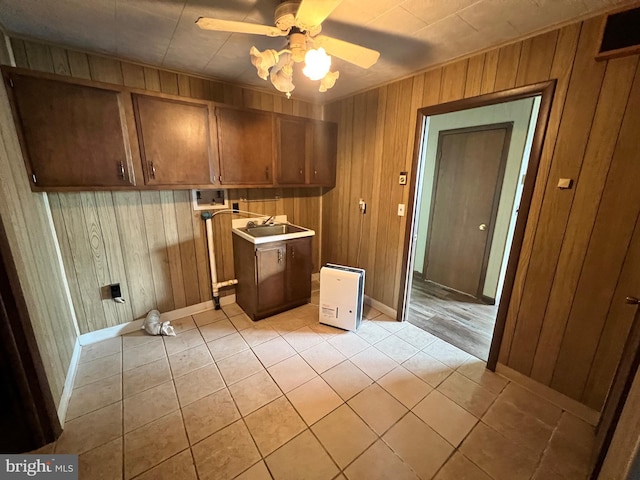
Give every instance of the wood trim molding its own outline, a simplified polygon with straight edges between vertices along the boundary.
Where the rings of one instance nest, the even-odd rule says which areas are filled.
[[[0,326],[0,347],[3,353],[3,361],[7,362],[18,390],[14,395],[19,395],[25,422],[28,427],[28,432],[22,432],[36,448],[51,442],[58,438],[62,430],[55,404],[33,328],[16,267],[2,219],[0,219],[0,301],[3,313]]]
[[[547,386],[540,383],[525,375],[510,368],[498,362],[495,371],[513,382],[568,412],[583,420],[593,426],[597,425],[600,415],[600,413],[571,398],[568,397]]]
[[[408,221],[404,232],[402,265],[397,310],[399,320],[404,320],[411,272],[410,264],[415,248],[413,234],[417,221],[415,214],[418,175],[423,173],[418,169],[424,141],[422,131],[425,119],[430,116],[539,96],[541,100],[521,200],[506,271],[503,289],[500,299],[496,322],[487,365],[489,369],[495,371],[506,322],[507,315],[529,212],[549,118],[556,80],[543,82],[422,108],[418,110],[413,158],[409,183]]]

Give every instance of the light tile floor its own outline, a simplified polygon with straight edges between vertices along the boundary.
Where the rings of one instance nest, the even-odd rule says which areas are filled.
[[[42,450],[80,454],[80,479],[85,480],[112,479],[343,479],[506,479],[586,479],[594,429],[584,422],[504,378],[485,369],[485,363],[409,324],[400,324],[370,308],[357,335],[318,324],[317,306],[310,304],[259,322],[252,322],[235,304],[218,311],[206,311],[173,322],[177,337],[152,337],[139,332],[84,347],[64,431],[57,442]]]

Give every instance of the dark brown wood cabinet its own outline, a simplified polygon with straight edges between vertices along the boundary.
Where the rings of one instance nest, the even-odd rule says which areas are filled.
[[[236,301],[253,320],[258,320],[307,303],[311,296],[312,250],[312,237],[308,237],[256,245],[234,234],[233,239],[235,273],[238,280],[236,288]]]
[[[215,146],[215,133],[210,126],[209,105],[205,102],[181,101],[154,96],[133,94],[133,99],[137,130],[145,180],[146,185],[185,185],[212,184],[216,182],[217,154]]]
[[[203,188],[222,185],[231,188],[258,188],[282,186],[334,186],[336,172],[337,124],[301,117],[227,106],[204,100],[187,98],[119,86],[2,66],[3,75],[6,83],[32,189],[36,191],[130,190]]]
[[[49,187],[97,187],[110,188],[136,185],[133,162],[139,162],[135,145],[135,128],[133,124],[131,106],[126,94],[115,88],[88,86],[5,71],[4,75],[13,109],[14,117],[24,156],[33,189],[40,190]]]
[[[274,117],[272,113],[216,106],[215,111],[217,123],[218,143],[221,173],[221,185],[260,185],[265,186],[274,184]]]
[[[311,130],[311,138],[312,144],[310,149],[311,153],[308,162],[308,167],[307,184],[323,186],[335,186],[336,178],[337,138],[337,124],[328,122],[313,120],[308,120]]]
[[[284,185],[335,186],[337,147],[337,125],[333,123],[305,118],[282,115],[277,115],[277,185]]]
[[[304,237],[306,238],[293,239],[286,242],[286,258],[287,266],[285,274],[285,281],[286,301],[293,303],[304,300],[306,302],[311,296],[311,278],[313,265],[312,264],[312,237]]]
[[[307,130],[308,125],[306,119],[300,117],[278,116],[277,121],[277,183],[281,185],[298,185],[305,184],[306,180],[306,161],[308,157],[307,152]]]

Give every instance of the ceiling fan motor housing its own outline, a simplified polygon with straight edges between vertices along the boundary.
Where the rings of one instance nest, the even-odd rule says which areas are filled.
[[[274,16],[274,20],[276,27],[283,31],[287,31],[295,25],[295,17],[301,1],[295,0],[287,0],[277,5]]]
[[[289,34],[289,48],[293,61],[297,63],[304,61],[306,52],[307,51],[306,44],[306,34],[297,32]]]

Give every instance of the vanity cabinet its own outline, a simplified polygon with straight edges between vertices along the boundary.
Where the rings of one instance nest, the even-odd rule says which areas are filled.
[[[269,186],[274,183],[273,169],[274,163],[274,120],[273,113],[216,106],[215,110],[221,173],[220,183],[224,185],[246,185]]]
[[[138,163],[137,151],[131,106],[126,94],[115,88],[90,86],[4,71],[4,76],[24,157],[32,188],[37,191],[49,188],[82,187],[99,187],[108,188],[132,186],[136,185],[134,162]]]
[[[215,132],[210,125],[209,107],[207,102],[185,101],[133,93],[133,100],[140,152],[146,185],[180,185],[216,184],[217,152],[215,146]]]
[[[235,271],[238,282],[236,289],[236,301],[252,320],[258,320],[307,303],[311,296],[312,250],[312,237],[308,237],[258,244],[254,244],[233,234],[234,262]]]

